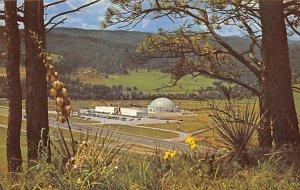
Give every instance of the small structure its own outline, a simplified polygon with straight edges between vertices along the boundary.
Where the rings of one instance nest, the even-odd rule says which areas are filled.
[[[110,106],[96,106],[95,108],[95,112],[106,114],[115,114],[116,112],[116,107]]]
[[[148,105],[147,109],[149,113],[168,112],[179,112],[180,110],[175,104],[173,101],[167,98],[161,97],[163,98],[158,98],[154,100]]]
[[[147,109],[133,108],[123,108],[119,106],[114,107],[112,106],[96,106],[94,111],[99,113],[106,114],[119,115],[126,116],[139,117],[143,117],[148,115],[148,113]]]
[[[121,110],[121,115],[126,116],[140,117],[144,117],[148,115],[148,113],[147,109],[131,108],[123,108],[119,109]]]

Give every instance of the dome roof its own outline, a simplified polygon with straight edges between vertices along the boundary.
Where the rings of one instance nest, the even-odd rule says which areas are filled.
[[[158,98],[152,101],[150,105],[149,105],[150,107],[163,108],[174,108],[175,106],[175,104],[170,99],[166,98],[161,97],[163,98]]]

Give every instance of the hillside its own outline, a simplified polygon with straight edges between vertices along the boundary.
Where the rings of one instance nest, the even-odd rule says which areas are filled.
[[[60,60],[68,69],[74,72],[76,68],[83,67],[90,67],[96,70],[100,74],[128,74],[128,69],[133,69],[137,67],[131,63],[127,56],[127,51],[133,52],[138,43],[142,42],[147,33],[127,31],[104,31],[88,30],[69,28],[56,28],[47,35],[47,49],[49,53],[58,54],[64,58]],[[300,42],[290,42],[290,57],[291,59],[293,72],[300,72],[299,67],[300,69],[300,54],[298,53],[300,49]],[[227,42],[228,40],[233,47],[242,51],[246,50],[249,41],[243,38],[235,36],[224,37]],[[163,69],[168,65],[162,60],[154,60],[146,66],[140,66],[141,68],[154,69]],[[6,45],[4,33],[4,29],[0,27],[0,53],[6,51]]]
[[[210,78],[201,76],[194,78],[191,76],[185,76],[178,82],[176,86],[169,87],[172,83],[168,75],[159,71],[148,71],[141,69],[136,71],[129,71],[129,75],[108,75],[104,77],[100,75],[94,74],[96,73],[76,72],[79,74],[72,74],[71,77],[74,80],[78,78],[82,83],[87,84],[95,85],[96,84],[101,84],[109,86],[109,87],[121,85],[125,88],[127,87],[132,88],[136,87],[140,91],[147,94],[160,93],[173,94],[177,93],[198,92],[200,88],[213,87],[215,80]],[[77,70],[82,70],[81,68]]]

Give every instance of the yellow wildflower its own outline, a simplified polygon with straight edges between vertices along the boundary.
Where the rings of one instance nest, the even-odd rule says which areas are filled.
[[[192,149],[195,149],[197,147],[196,143],[194,143],[190,145],[191,150]]]
[[[81,184],[82,182],[80,176],[77,180],[77,184]]]
[[[172,159],[173,158],[176,156],[176,151],[173,151],[173,153],[172,151],[170,155]]]
[[[171,156],[171,152],[170,151],[166,151],[164,154],[164,155],[163,159],[166,160]]]
[[[186,143],[190,145],[195,144],[195,139],[193,137],[189,137],[185,140],[185,144]]]

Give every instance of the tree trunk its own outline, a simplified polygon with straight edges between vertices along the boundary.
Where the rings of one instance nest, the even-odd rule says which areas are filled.
[[[25,40],[26,54],[25,64],[26,68],[26,97],[27,127],[28,158],[28,160],[36,160],[38,157],[38,145],[41,138],[41,129],[45,128],[48,134],[49,129],[48,122],[48,110],[47,93],[46,70],[44,62],[45,58],[43,54],[42,54],[46,47],[45,42],[45,34],[43,4],[43,0],[34,1],[30,0],[25,0],[24,11]]]
[[[7,46],[7,66],[6,70],[9,90],[8,89],[9,108],[8,123],[6,149],[7,147],[7,152],[8,172],[20,172],[22,168],[22,159],[20,145],[20,138],[22,115],[22,91],[20,81],[20,73],[19,69],[20,57],[20,32],[18,27],[17,16],[17,2],[13,1],[5,0],[5,20],[6,24]]]
[[[271,125],[270,117],[270,113],[269,115],[268,108],[269,106],[267,100],[265,96],[266,94],[264,84],[261,84],[261,94],[259,97],[259,106],[261,119],[260,123],[260,127],[258,130],[258,134],[259,146],[262,148],[271,148],[273,140],[272,139],[271,128],[270,123]],[[265,81],[262,82],[265,83]]]
[[[267,92],[266,97],[269,105],[268,112],[269,112],[273,129],[273,136],[276,147],[280,146],[286,143],[296,143],[299,139],[299,131],[297,115],[296,113],[293,95],[291,79],[291,73],[288,48],[286,27],[285,26],[283,11],[283,0],[259,0],[260,7],[262,30],[262,57],[264,65]]]

